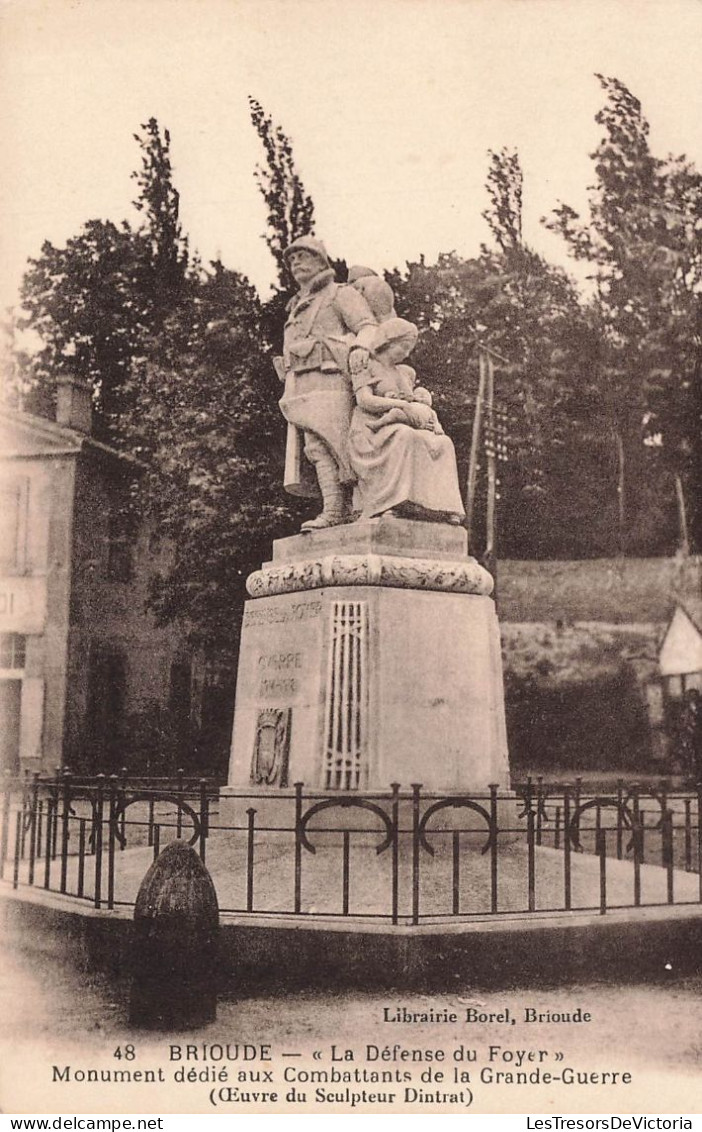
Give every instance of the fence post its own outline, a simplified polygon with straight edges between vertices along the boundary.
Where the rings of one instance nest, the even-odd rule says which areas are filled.
[[[199,855],[204,864],[206,857],[206,844],[209,833],[209,800],[207,790],[207,779],[201,778],[199,784],[199,804],[200,836]]]
[[[599,910],[601,915],[605,915],[607,910],[606,854],[606,831],[600,827],[596,832],[596,852],[599,857],[600,901],[600,906]]]
[[[29,860],[28,883],[30,886],[34,886],[35,874],[35,866],[37,855],[39,851],[38,847],[39,789],[38,781],[40,776],[36,771],[33,776],[31,812],[30,820],[31,824],[30,835],[30,855]]]
[[[43,825],[44,805],[43,801],[40,797],[37,804],[37,819],[36,842],[36,857],[37,861],[41,857],[43,844]]]
[[[524,790],[524,803],[525,815],[532,809],[533,801],[533,781],[530,775],[527,778]]]
[[[86,818],[79,818],[79,837],[78,860],[77,893],[77,897],[83,897],[84,893],[85,858],[86,836]]]
[[[419,921],[420,897],[420,840],[419,836],[420,816],[420,800],[421,784],[412,784],[413,800],[413,836],[412,859],[412,923],[416,925]]]
[[[491,912],[496,914],[498,906],[498,844],[499,826],[498,803],[498,786],[490,783],[489,787],[491,798],[490,802],[491,842]]]
[[[253,912],[254,890],[254,846],[255,824],[256,809],[250,806],[247,810],[248,825],[247,830],[247,893],[246,897],[247,905],[247,912]]]
[[[697,785],[697,855],[698,875],[699,879],[698,888],[699,901],[702,902],[702,783]]]
[[[0,835],[0,879],[4,878],[5,864],[7,859],[9,838],[9,830],[12,796],[12,781],[9,775],[6,775],[3,787],[2,818],[2,829]]]
[[[673,840],[673,812],[667,808],[662,818],[663,859],[666,870],[667,892],[667,901],[670,905],[674,903],[674,863]]]
[[[455,829],[452,834],[452,915],[458,915],[460,910],[460,831]]]
[[[543,787],[543,776],[537,776],[537,787],[536,804],[537,808],[536,825],[536,844],[541,847],[542,843],[543,813],[544,802]]]
[[[108,822],[108,861],[107,894],[107,906],[110,911],[114,906],[115,862],[115,845],[117,838],[117,816],[119,797],[119,777],[113,773],[109,779]]]
[[[147,842],[148,846],[153,846],[154,814],[154,798],[150,796],[148,804],[148,837]]]
[[[668,811],[667,799],[669,783],[667,779],[661,779],[659,785],[659,799],[661,811],[660,823],[661,835],[661,863],[664,868],[667,868],[667,858],[665,836],[665,817]]]
[[[44,889],[50,889],[51,871],[51,865],[53,857],[52,853],[55,842],[55,827],[57,823],[57,799],[52,787],[50,796],[47,798],[46,817],[44,864]]]
[[[350,865],[350,832],[344,829],[342,837],[342,915],[348,916],[349,912]]]
[[[691,808],[691,800],[687,797],[684,801],[685,818],[684,823],[685,853],[685,872],[692,872],[692,831]]]
[[[61,839],[61,857],[60,890],[63,895],[67,891],[67,878],[70,812],[71,798],[71,771],[66,767],[63,772],[61,785],[62,803],[61,818],[62,822]]]
[[[16,813],[15,842],[13,872],[13,889],[17,890],[19,883],[19,870],[21,850],[21,840],[23,820],[23,812],[21,806]]]
[[[128,771],[126,767],[122,767],[120,772],[119,785],[119,800],[122,806],[120,821],[120,840],[119,838],[120,852],[126,848],[126,806],[128,775]]]
[[[295,847],[294,870],[294,912],[299,915],[301,908],[301,872],[302,850],[302,792],[303,784],[297,781],[294,785],[295,791]]]
[[[102,866],[104,803],[104,793],[105,777],[102,773],[97,775],[94,814],[94,847],[95,869],[94,896],[94,905],[97,910],[101,907],[102,889]]]
[[[529,912],[535,912],[535,818],[533,810],[530,809],[527,815],[527,838],[528,860],[528,908]]]
[[[398,924],[399,878],[399,839],[400,835],[399,826],[399,783],[391,783],[392,795],[392,815],[393,831],[392,854],[392,893],[391,897],[392,903],[392,924]]]
[[[570,792],[570,787],[566,785],[563,789],[563,810],[564,864],[564,902],[565,910],[570,910],[572,898],[571,889],[571,826],[570,807],[571,803]]]
[[[55,860],[58,854],[58,828],[59,810],[61,794],[61,779],[63,771],[61,766],[55,767],[55,778],[51,788],[54,802],[53,811],[52,842],[52,860]]]
[[[617,859],[621,861],[623,854],[623,816],[624,792],[624,780],[618,777],[617,784],[617,815],[616,838],[616,847]]]
[[[29,811],[29,797],[30,793],[29,786],[29,772],[26,770],[22,782],[21,810],[22,815],[20,850],[20,857],[23,861],[25,855],[27,820],[27,815]]]
[[[634,814],[632,831],[634,852],[634,903],[635,907],[640,906],[641,900],[641,867],[643,856],[643,829],[639,813],[638,814],[638,806]]]
[[[182,833],[182,813],[181,806],[184,796],[184,769],[180,767],[177,771],[177,787],[176,791],[178,802],[176,821],[176,836],[180,841]]]

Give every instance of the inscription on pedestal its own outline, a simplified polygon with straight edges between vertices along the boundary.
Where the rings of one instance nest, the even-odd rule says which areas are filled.
[[[244,615],[243,622],[243,627],[251,627],[259,625],[282,624],[305,621],[320,618],[323,606],[322,601],[300,601],[292,603],[289,607],[275,608],[269,606],[259,609],[247,609]]]
[[[260,654],[257,663],[260,680],[258,692],[261,699],[294,697],[298,692],[300,685],[298,678],[291,673],[297,672],[301,674],[305,666],[303,651],[294,652],[277,652],[269,654]]]

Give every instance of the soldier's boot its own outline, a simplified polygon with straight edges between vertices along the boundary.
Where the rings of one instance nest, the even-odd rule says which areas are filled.
[[[352,521],[351,502],[351,488],[340,481],[338,468],[331,454],[318,447],[306,446],[305,453],[314,465],[323,501],[323,510],[319,516],[302,524],[301,530],[314,530],[323,529]]]

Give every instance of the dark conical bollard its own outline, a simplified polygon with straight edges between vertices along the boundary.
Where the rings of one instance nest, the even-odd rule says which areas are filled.
[[[135,905],[130,1016],[130,1023],[156,1029],[179,1029],[199,1026],[216,1018],[219,929],[219,912],[216,894],[210,874],[193,848],[182,842],[172,842],[149,868],[141,884]]]

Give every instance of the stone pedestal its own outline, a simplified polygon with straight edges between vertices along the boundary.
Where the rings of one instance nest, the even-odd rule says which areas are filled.
[[[483,790],[493,783],[507,789],[509,783],[499,635],[489,576],[467,553],[463,528],[384,517],[282,539],[274,544],[272,561],[250,577],[247,586],[254,599],[246,604],[242,633],[229,783],[234,792],[256,788],[278,792],[301,780],[309,790],[387,790],[394,781],[406,788],[418,781],[428,790],[451,792]]]

